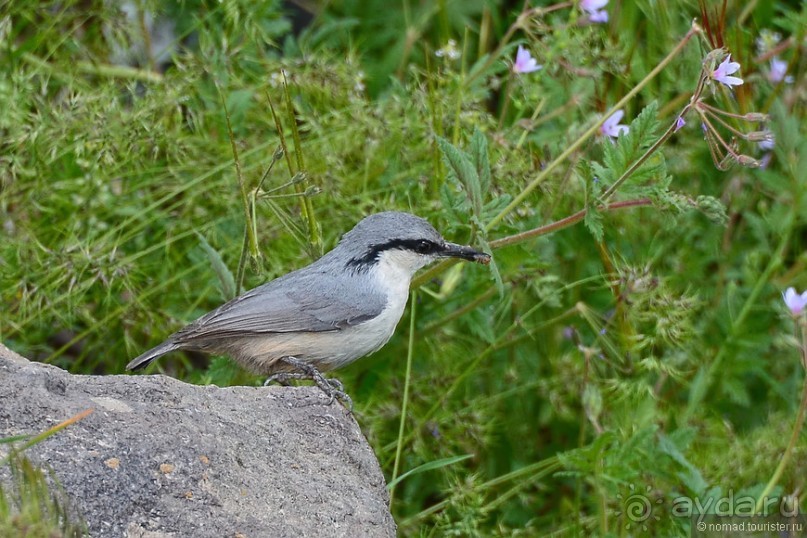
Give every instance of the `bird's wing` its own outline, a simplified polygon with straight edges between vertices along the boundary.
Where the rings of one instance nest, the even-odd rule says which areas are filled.
[[[247,334],[336,331],[372,319],[381,313],[387,303],[385,295],[368,287],[365,281],[343,273],[337,277],[327,272],[302,270],[285,276],[249,291],[200,318],[175,334],[174,339],[178,342],[201,339],[239,336]]]

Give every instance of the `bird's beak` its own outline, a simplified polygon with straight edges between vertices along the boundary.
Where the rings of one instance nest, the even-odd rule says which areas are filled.
[[[445,242],[443,246],[443,250],[437,253],[438,256],[443,257],[451,257],[458,258],[486,265],[490,263],[491,257],[489,254],[477,251],[468,246],[464,246],[448,242]]]

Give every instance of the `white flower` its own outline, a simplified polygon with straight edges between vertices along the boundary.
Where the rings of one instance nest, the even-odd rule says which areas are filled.
[[[445,57],[451,60],[456,60],[460,58],[461,54],[454,39],[449,39],[446,45],[440,49],[435,52],[436,57]]]

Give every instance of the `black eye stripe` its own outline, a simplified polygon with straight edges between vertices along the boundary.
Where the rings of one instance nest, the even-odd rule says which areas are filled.
[[[437,244],[430,240],[418,239],[396,239],[383,244],[374,246],[373,250],[378,253],[388,250],[398,249],[401,250],[408,250],[423,254],[427,254],[437,251],[439,248]]]
[[[440,251],[441,247],[433,241],[424,239],[395,239],[390,241],[372,246],[365,254],[359,258],[354,258],[349,261],[347,265],[358,266],[374,263],[382,252],[390,250],[407,250],[425,255],[434,253]]]

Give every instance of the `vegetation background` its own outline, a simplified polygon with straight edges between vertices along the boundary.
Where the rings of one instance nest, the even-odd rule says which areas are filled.
[[[613,1],[604,6],[609,21],[595,24],[589,3],[509,2],[501,0],[333,1],[310,6],[241,0],[119,3],[97,1],[3,2],[0,9],[0,340],[23,355],[85,374],[120,374],[128,360],[242,290],[311,262],[366,214],[396,208],[426,217],[450,239],[491,250],[496,260],[491,269],[471,265],[441,266],[422,277],[394,339],[383,350],[338,373],[356,403],[355,414],[390,480],[394,483],[392,511],[404,536],[688,535],[691,526],[680,499],[714,504],[718,499],[774,497],[780,507],[804,506],[807,452],[800,428],[805,407],[802,320],[780,298],[785,287],[805,288],[807,183],[805,48],[807,4],[800,2]],[[176,354],[160,360],[155,370],[196,383],[259,384],[225,359]],[[711,76],[727,52],[741,65],[742,86],[725,86]],[[618,108],[631,131],[614,139],[598,126]],[[543,67],[530,73],[513,66],[519,44]],[[787,78],[776,75],[774,60],[786,61]]]

